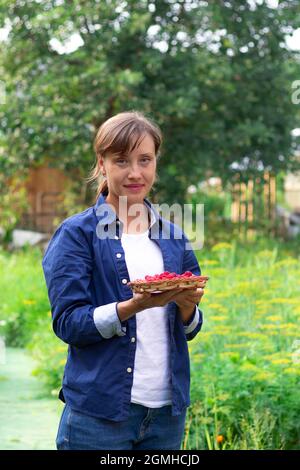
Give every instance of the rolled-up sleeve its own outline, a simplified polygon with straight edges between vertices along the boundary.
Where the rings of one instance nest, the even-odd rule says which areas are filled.
[[[194,252],[191,248],[190,242],[184,233],[184,252],[182,266],[182,272],[189,271],[196,275],[201,275],[201,270],[198,261]],[[201,330],[203,322],[203,314],[199,307],[199,303],[195,305],[195,310],[192,317],[188,323],[189,324],[184,325],[184,329],[186,336],[187,341],[192,340],[198,333]]]
[[[192,317],[188,322],[184,324],[184,330],[186,334],[190,333],[195,329],[198,324],[200,317],[200,313],[198,308],[196,304],[195,307],[194,312],[192,316]]]
[[[82,347],[104,340],[108,332],[108,327],[98,329],[94,319],[94,312],[98,306],[93,304],[90,286],[93,266],[93,262],[88,242],[84,234],[80,228],[64,221],[58,228],[51,239],[43,258],[42,265],[48,291],[48,295],[51,307],[53,329],[56,335],[65,342],[73,346]],[[115,327],[117,322],[113,315],[107,314],[102,316],[106,319],[106,326],[111,318],[112,324],[112,330],[117,331]],[[97,318],[101,315],[96,314]]]
[[[97,307],[94,311],[94,321],[97,328],[99,332],[104,338],[108,339],[115,335],[122,336],[126,335],[126,327],[122,327],[118,314],[117,309],[117,301],[112,303],[108,304]]]

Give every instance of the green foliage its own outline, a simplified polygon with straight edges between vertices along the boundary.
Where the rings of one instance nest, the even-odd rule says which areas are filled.
[[[222,242],[210,247],[206,245],[197,254],[203,274],[210,276],[200,307],[205,315],[202,330],[188,345],[191,359],[191,405],[188,410],[183,449],[299,449],[300,436],[298,423],[300,371],[293,342],[299,338],[299,245],[289,244],[281,245],[276,241],[261,238],[252,243],[232,242]],[[57,396],[62,381],[68,346],[56,337],[52,329],[50,312],[40,263],[41,255],[39,250],[28,249],[12,254],[1,252],[0,305],[0,323],[8,345],[27,346],[37,363],[34,373],[44,383],[49,395]]]
[[[201,307],[204,313],[204,321],[201,333],[189,344],[192,368],[191,399],[192,403],[187,421],[192,423],[186,433],[185,449],[204,449],[211,448],[234,449],[299,449],[300,436],[298,422],[300,369],[294,346],[299,336],[299,284],[297,280],[299,273],[299,250],[297,258],[285,254],[279,246],[268,247],[265,241],[265,248],[256,244],[242,246],[235,243],[219,243],[209,251],[200,252],[198,256],[203,273],[210,276]],[[217,437],[222,435],[222,442],[218,444]]]
[[[35,376],[39,377],[45,386],[46,390],[52,395],[57,397],[61,384],[67,357],[68,346],[65,344],[55,335],[51,326],[51,315],[49,311],[50,315],[46,316],[40,321],[27,345],[27,349],[29,350],[36,361],[37,365],[32,372]]]
[[[246,172],[257,168],[258,162],[275,170],[292,166],[292,144],[290,132],[295,126],[297,107],[291,103],[291,81],[297,78],[294,54],[284,47],[284,39],[288,26],[291,32],[296,28],[299,17],[297,0],[282,2],[279,9],[270,8],[266,2],[257,3],[255,8],[248,2],[179,2],[177,7],[170,1],[132,1],[122,5],[115,0],[109,2],[75,1],[71,6],[66,2],[5,1],[0,6],[0,27],[9,19],[13,25],[6,42],[0,45],[2,79],[6,86],[6,103],[0,108],[1,134],[0,170],[6,174],[11,174],[49,156],[55,166],[65,169],[80,168],[86,175],[94,160],[92,141],[96,130],[103,121],[120,111],[137,109],[154,118],[162,128],[165,137],[160,167],[157,191],[165,202],[176,202],[184,199],[186,188],[191,184],[197,184],[209,170],[225,179],[232,176],[229,166],[233,162],[245,163],[247,157]],[[80,34],[83,44],[73,52],[58,53],[52,43],[53,38],[65,45],[73,33]],[[165,50],[159,49],[156,44],[165,40]],[[150,36],[147,32],[153,25],[157,31]],[[199,43],[200,37],[207,38]]]
[[[225,193],[212,189],[208,190],[204,190],[198,189],[187,197],[187,202],[193,204],[194,208],[198,204],[204,204],[204,213],[205,219],[210,219],[214,218],[221,219],[225,217],[226,197]]]
[[[0,196],[1,200],[0,223],[0,228],[3,230],[2,241],[5,246],[11,239],[12,231],[18,224],[24,211],[28,208],[27,193],[25,187],[21,185],[21,180],[16,177],[10,179],[9,182],[5,180],[5,175],[0,173]]]
[[[5,336],[7,346],[24,347],[29,341],[32,335],[49,310],[49,303],[41,263],[41,250],[28,247],[17,252],[10,254],[0,248],[0,270],[1,274],[0,281],[0,332]]]

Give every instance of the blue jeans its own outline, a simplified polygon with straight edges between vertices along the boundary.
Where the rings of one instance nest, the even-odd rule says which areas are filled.
[[[65,404],[60,421],[56,441],[57,450],[150,450],[154,449],[159,450],[180,450],[185,428],[186,407],[181,415],[177,416],[171,416],[171,405],[167,405],[160,408],[150,408],[137,404],[131,403],[130,408],[130,415],[126,421],[116,422],[102,418],[93,417],[74,410],[67,404]]]

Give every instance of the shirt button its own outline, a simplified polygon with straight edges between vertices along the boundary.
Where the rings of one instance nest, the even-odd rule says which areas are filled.
[[[132,368],[128,367],[130,368],[127,368],[127,372],[130,373],[132,372]]]
[[[127,284],[127,279],[122,279],[122,283],[125,284]]]
[[[121,258],[122,254],[121,256],[121,253],[117,253],[116,256],[117,258]]]
[[[134,338],[135,337],[131,338],[131,342],[133,343],[137,340]]]

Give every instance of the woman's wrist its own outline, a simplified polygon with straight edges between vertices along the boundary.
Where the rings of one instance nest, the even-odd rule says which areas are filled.
[[[120,321],[125,321],[140,311],[141,311],[141,307],[140,309],[136,302],[134,302],[132,298],[127,300],[123,301],[117,303],[117,310]]]
[[[190,304],[182,305],[178,305],[180,315],[182,320],[184,324],[189,322],[193,315],[195,310],[195,305],[197,304],[193,304],[189,303]]]

